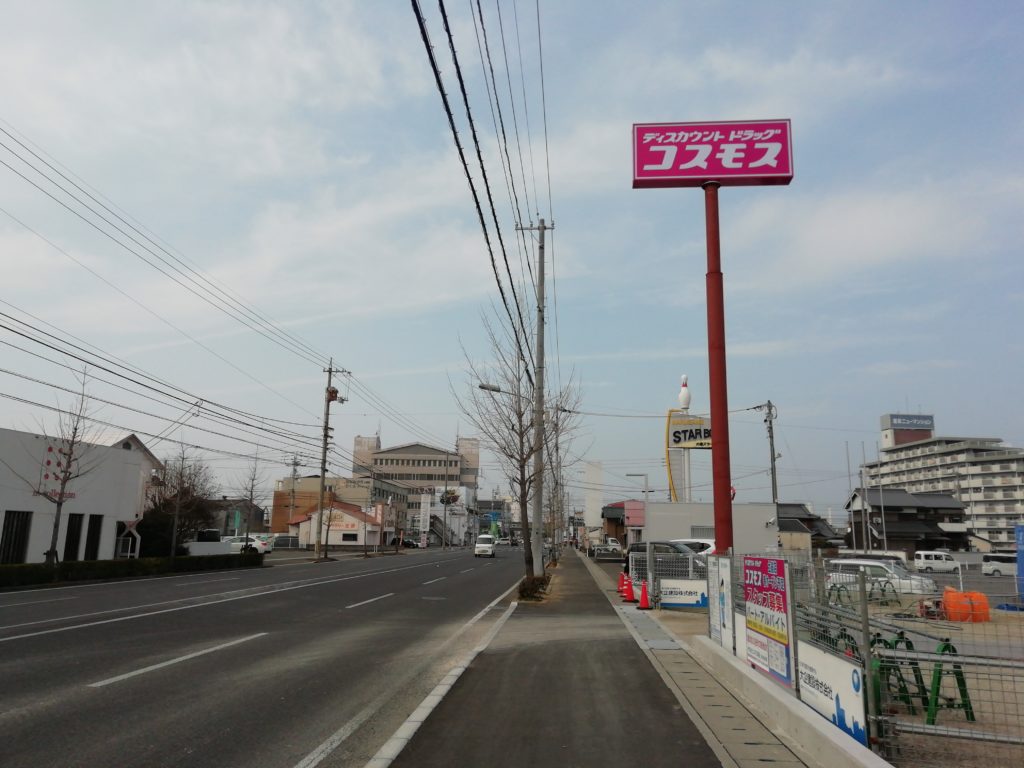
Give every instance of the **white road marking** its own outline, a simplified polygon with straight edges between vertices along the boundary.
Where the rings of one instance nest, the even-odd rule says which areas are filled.
[[[388,768],[412,738],[415,733],[479,653],[486,649],[517,607],[517,602],[513,601],[479,644],[447,675],[437,685],[405,722],[366,764],[365,768]]]
[[[461,571],[459,572],[461,573],[465,573],[475,569],[473,568],[468,568]]]
[[[219,599],[210,599],[215,596],[206,596],[201,602],[137,614],[101,620],[88,623],[38,631],[9,637],[0,638],[0,643],[39,636],[148,617],[161,614],[204,607],[221,603],[264,596],[274,593],[319,586],[343,581],[431,566],[432,562],[427,563],[358,573],[330,578],[313,579],[296,582],[285,582],[281,585],[270,585],[265,588],[257,587],[246,590],[244,594],[237,594]],[[172,603],[179,603],[195,598],[186,598],[145,605],[114,609],[75,616],[64,617],[13,625],[0,626],[0,630],[45,623],[145,608]]]
[[[424,582],[423,581],[423,585],[427,585],[438,582],[447,578],[448,577],[440,577]]]
[[[383,595],[373,598],[354,604],[346,606],[346,609],[349,609],[362,606],[394,595],[396,593],[388,593]]]
[[[56,598],[48,600],[41,600],[18,603],[13,603],[6,605],[0,605],[0,608],[9,608],[35,604],[48,603],[78,599],[77,597],[74,596],[70,597]]]
[[[178,663],[230,647],[267,635],[267,632],[262,632],[253,635],[229,642],[204,650],[193,653],[144,668],[91,684],[88,687],[98,688]]]
[[[386,694],[380,697],[361,711],[351,720],[338,729],[335,733],[295,766],[295,768],[314,768],[327,757],[366,721],[380,710],[390,694]],[[519,579],[515,584],[480,611],[449,638],[448,642],[454,641],[482,618],[489,613],[491,609],[508,595],[519,587]]]
[[[211,579],[207,581],[184,583],[186,584],[177,584],[173,586],[180,587],[184,587],[193,586],[197,584],[203,584],[235,580],[239,580],[240,577],[231,577],[229,578],[215,579]]]

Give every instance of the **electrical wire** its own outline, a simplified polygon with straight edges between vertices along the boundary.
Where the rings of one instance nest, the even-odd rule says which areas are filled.
[[[525,355],[516,322],[509,307],[508,300],[500,277],[490,236],[478,194],[475,187],[458,133],[447,94],[444,89],[440,72],[426,28],[426,23],[417,0],[410,0],[420,29],[422,39],[435,80],[436,86],[440,94],[453,138],[471,193],[487,247],[493,272],[505,310],[514,332],[518,353],[527,364],[529,359]],[[527,377],[532,384],[532,378],[527,370]]]

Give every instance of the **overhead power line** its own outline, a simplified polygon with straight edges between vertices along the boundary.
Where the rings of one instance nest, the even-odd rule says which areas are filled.
[[[513,315],[500,277],[492,244],[481,204],[458,133],[448,97],[444,87],[439,68],[430,42],[425,20],[417,0],[410,0],[421,32],[421,36],[434,77],[436,86],[441,97],[449,125],[470,190],[487,247],[493,272],[506,314],[513,330],[518,353],[527,365],[531,365],[523,349],[519,328]],[[534,384],[528,369],[526,374],[531,386]]]

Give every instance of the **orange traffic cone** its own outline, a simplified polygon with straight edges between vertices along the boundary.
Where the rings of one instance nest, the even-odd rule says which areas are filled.
[[[621,597],[624,593],[626,577],[625,573],[620,571],[617,589],[617,592]]]
[[[625,590],[623,595],[623,599],[627,602],[631,603],[635,603],[636,601],[633,588],[632,579],[629,577],[627,577],[625,585]]]
[[[650,610],[652,606],[651,605],[649,599],[647,585],[647,581],[643,580],[641,586],[641,593],[638,608],[640,610]]]

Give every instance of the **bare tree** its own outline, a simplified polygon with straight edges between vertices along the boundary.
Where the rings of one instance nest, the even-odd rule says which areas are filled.
[[[216,496],[218,489],[211,469],[198,458],[190,457],[183,445],[177,455],[165,460],[162,474],[151,483],[151,492],[143,519],[138,525],[143,542],[143,554],[147,556],[164,556],[169,551],[174,556],[179,541],[198,534],[199,530],[209,527],[212,517],[211,499]]]
[[[87,372],[83,371],[79,377],[80,391],[69,411],[60,411],[55,436],[50,436],[43,430],[47,445],[47,451],[40,463],[39,478],[32,485],[33,493],[54,504],[55,510],[50,546],[45,554],[45,564],[55,567],[58,563],[57,545],[64,504],[76,496],[69,488],[73,482],[93,469],[100,458],[90,459],[91,449],[95,447],[91,441],[92,431],[88,426],[90,421],[88,399],[86,392]]]
[[[248,537],[250,533],[250,523],[252,510],[256,505],[255,501],[258,489],[265,485],[267,479],[266,474],[260,466],[259,452],[257,448],[257,453],[249,464],[245,474],[239,480],[241,495],[247,499],[249,506],[246,515],[244,536]]]
[[[462,397],[455,395],[460,409],[481,436],[486,446],[494,452],[520,510],[524,544],[525,582],[529,588],[543,572],[541,563],[535,563],[531,545],[529,513],[535,478],[531,464],[535,454],[533,407],[534,390],[530,383],[529,370],[521,358],[513,334],[503,327],[498,328],[484,316],[481,321],[486,331],[492,359],[485,363],[477,363],[464,350],[470,379],[468,388]],[[557,429],[564,443],[575,426],[578,418],[575,413],[579,400],[578,391],[571,382],[559,391],[545,397],[550,412],[559,415],[559,419],[551,419],[547,431],[549,440]]]

